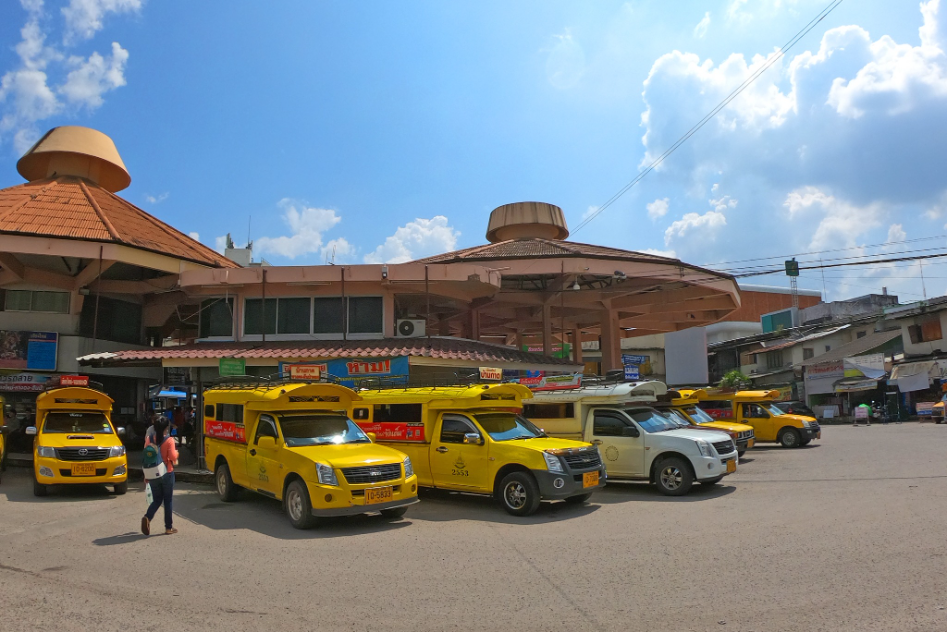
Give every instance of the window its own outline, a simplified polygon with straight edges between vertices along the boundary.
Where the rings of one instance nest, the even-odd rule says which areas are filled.
[[[215,410],[214,405],[210,404],[209,405],[205,405],[204,410],[204,416],[207,418],[213,419],[215,415]]]
[[[310,331],[310,322],[311,300],[308,298],[278,298],[277,317],[277,334],[308,334]]]
[[[234,422],[238,424],[243,424],[243,406],[232,404],[216,404],[216,420]]]
[[[908,326],[908,332],[912,343],[916,343],[934,341],[942,339],[942,332],[939,317],[934,319],[926,320],[914,325]]]
[[[831,345],[825,345],[825,351],[826,353],[830,351],[831,349]]]
[[[814,357],[814,349],[812,348],[803,348],[803,360],[806,360],[810,359]]]
[[[258,444],[261,437],[271,437],[278,440],[278,434],[276,428],[275,422],[271,416],[261,414],[257,427],[255,435],[254,443]]]
[[[766,364],[768,369],[782,368],[783,364],[783,360],[782,351],[774,351],[766,354]]]
[[[105,297],[99,297],[89,296],[84,300],[80,317],[80,332],[83,336],[94,337],[100,340],[137,344],[141,342],[142,334],[142,307],[138,304]]]
[[[450,416],[445,416],[443,420],[440,441],[443,443],[448,443],[463,444],[465,433],[475,433],[480,434],[466,418],[459,416],[454,415]]]
[[[530,419],[555,419],[572,418],[574,415],[574,403],[566,403],[564,404],[524,404],[524,416]]]
[[[4,311],[24,311],[68,314],[71,294],[66,292],[18,290],[6,290],[4,298]]]
[[[314,312],[313,323],[313,334],[341,334],[343,331],[343,320],[342,297],[330,297],[328,298],[318,297],[313,299],[313,308]]]
[[[374,409],[373,422],[418,422],[422,421],[422,404],[385,404],[383,405],[374,405]]]
[[[864,331],[858,331],[856,335],[856,339],[862,338],[866,336],[868,332]]]
[[[244,333],[248,335],[276,334],[276,319],[277,299],[274,298],[265,300],[265,309],[263,299],[245,299],[244,326]]]
[[[758,404],[743,404],[743,416],[746,418],[768,418],[769,416],[763,408],[763,407]]]
[[[348,330],[350,334],[367,333],[365,334],[382,333],[383,329],[383,297],[349,297],[348,302]]]
[[[593,421],[593,434],[597,436],[622,436],[627,423],[623,420],[613,413],[595,413]]]
[[[233,318],[234,298],[217,298],[202,301],[201,305],[199,335],[201,338],[216,337],[233,337]]]

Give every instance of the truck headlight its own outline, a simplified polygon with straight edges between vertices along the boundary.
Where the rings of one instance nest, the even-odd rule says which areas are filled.
[[[805,429],[806,428],[810,428],[811,426],[810,422],[803,420],[802,423]]]
[[[710,444],[703,440],[697,440],[696,443],[698,448],[701,455],[706,457],[710,457],[714,456]]]
[[[328,465],[320,463],[315,464],[317,473],[318,481],[321,484],[336,486],[338,485],[338,481],[334,469]]]
[[[413,466],[411,462],[410,457],[406,457],[403,463],[404,470],[404,474],[405,478],[407,478],[414,475]]]
[[[37,449],[37,454],[39,457],[50,458],[56,458],[55,448],[51,447],[43,446],[39,446]]]
[[[564,473],[564,468],[563,470],[562,464],[558,456],[543,451],[543,456],[545,460],[548,470],[552,472]]]
[[[125,455],[126,450],[124,446],[119,446],[110,448],[109,457],[119,457]]]

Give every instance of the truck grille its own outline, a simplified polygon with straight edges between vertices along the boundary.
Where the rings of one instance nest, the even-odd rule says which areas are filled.
[[[742,440],[747,440],[753,438],[754,438],[754,431],[750,430],[751,431],[744,431],[739,434],[739,438]]]
[[[398,479],[401,475],[401,463],[390,464],[371,466],[365,466],[346,468],[342,468],[341,472],[349,484],[369,484]]]
[[[810,429],[816,432],[820,431],[820,425],[816,422],[810,422]]]
[[[734,446],[732,441],[728,440],[719,442],[713,444],[715,450],[717,451],[718,455],[722,455],[729,454],[734,451]]]
[[[57,448],[56,453],[59,459],[65,461],[101,461],[107,459],[110,451],[110,448]]]
[[[562,456],[570,470],[586,470],[599,468],[602,464],[600,456],[597,450],[586,450],[580,452],[569,454],[563,454]]]

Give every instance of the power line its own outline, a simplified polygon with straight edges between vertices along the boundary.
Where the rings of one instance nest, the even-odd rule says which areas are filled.
[[[843,0],[832,0],[829,5],[825,8],[783,46],[777,51],[758,69],[747,78],[722,101],[666,150],[656,158],[642,171],[584,220],[572,231],[573,235],[591,222],[658,166],[692,136],[705,125],[767,70],[778,61],[797,43],[836,8],[841,4]]]

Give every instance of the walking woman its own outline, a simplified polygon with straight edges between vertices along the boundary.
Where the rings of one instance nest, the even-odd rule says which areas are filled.
[[[163,503],[164,509],[165,535],[177,534],[177,530],[173,528],[172,499],[174,480],[173,466],[177,464],[179,455],[174,441],[169,436],[169,420],[162,415],[155,423],[155,436],[154,445],[159,449],[161,459],[167,470],[165,474],[150,481],[153,500],[141,522],[141,530],[144,535],[150,535],[150,523],[156,514],[159,508]]]

